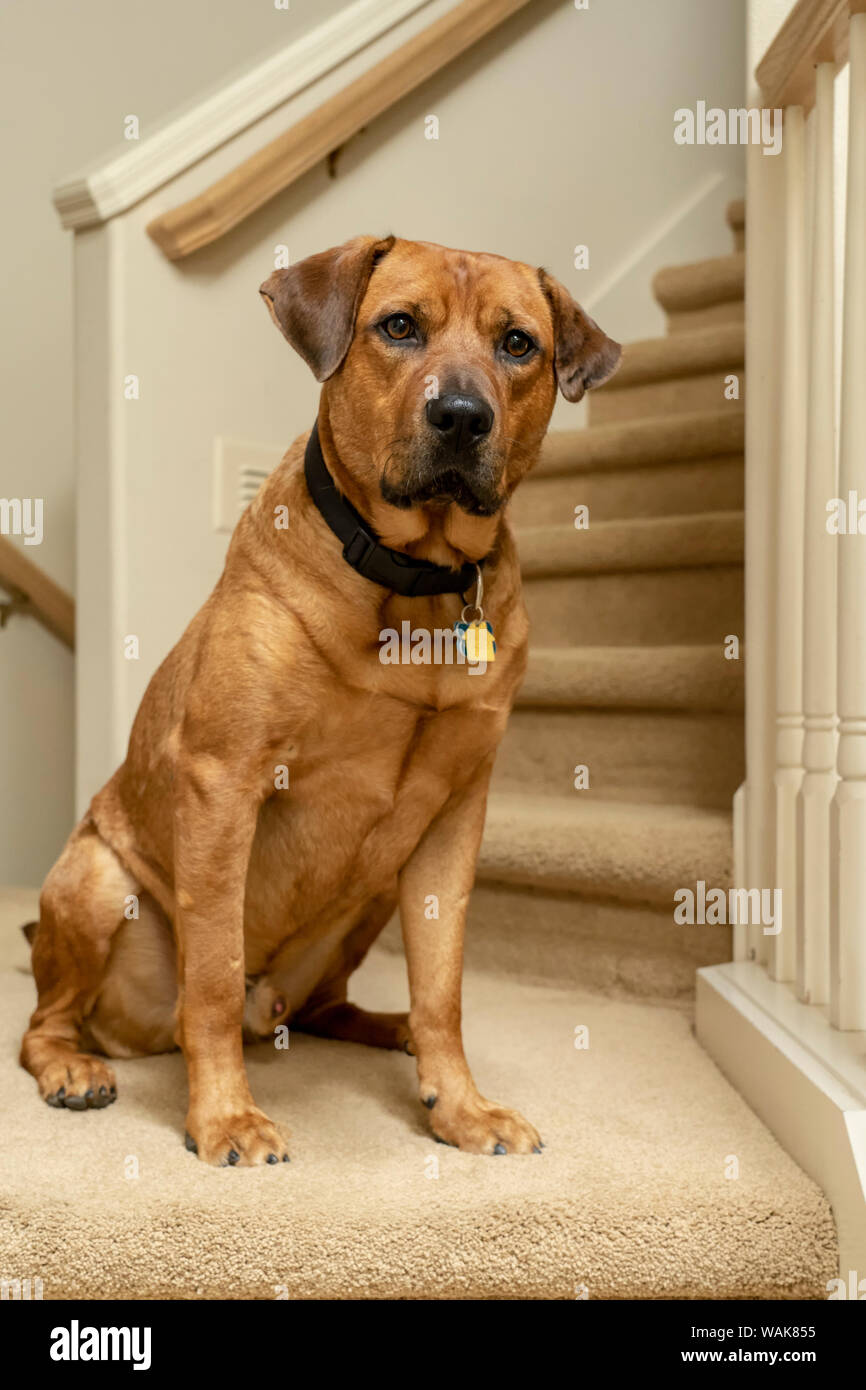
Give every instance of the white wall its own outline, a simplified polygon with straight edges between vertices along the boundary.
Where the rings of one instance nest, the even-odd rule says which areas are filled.
[[[0,7],[0,166],[3,182],[2,273],[0,277],[0,408],[3,428],[0,496],[44,498],[45,536],[41,547],[27,547],[27,554],[69,591],[75,588],[75,484],[73,451],[72,236],[62,230],[50,199],[56,182],[122,141],[124,116],[138,114],[143,136],[163,116],[338,11],[347,0],[292,0],[289,12],[276,11],[271,0],[91,0],[2,0]],[[72,655],[32,621],[17,617],[0,636],[0,883],[37,884],[66,838],[73,814],[74,720]]]

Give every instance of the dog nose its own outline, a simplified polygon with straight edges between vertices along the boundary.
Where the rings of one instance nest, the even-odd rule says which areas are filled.
[[[494,419],[493,408],[483,398],[461,393],[450,393],[428,400],[426,407],[426,415],[430,424],[453,449],[457,454],[471,447],[477,440],[490,432]]]

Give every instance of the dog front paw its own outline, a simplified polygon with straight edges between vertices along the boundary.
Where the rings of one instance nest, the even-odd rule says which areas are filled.
[[[188,1115],[185,1146],[205,1162],[217,1166],[256,1166],[289,1161],[286,1140],[278,1127],[255,1106],[231,1115]]]
[[[434,1093],[422,1097],[422,1102],[430,1111],[431,1130],[438,1141],[472,1153],[491,1155],[540,1153],[543,1146],[538,1132],[519,1112],[493,1104],[479,1095],[449,1105],[447,1097]]]

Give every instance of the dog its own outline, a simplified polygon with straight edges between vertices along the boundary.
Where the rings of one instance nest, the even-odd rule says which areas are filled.
[[[322,384],[317,421],[289,450],[238,522],[218,585],[150,681],[133,724],[126,760],[93,800],[45,881],[31,947],[38,1001],[22,1043],[21,1060],[49,1104],[76,1110],[104,1107],[117,1097],[114,1075],[106,1060],[182,1048],[189,1080],[186,1146],[211,1165],[256,1165],[289,1160],[284,1132],[255,1106],[245,1071],[242,1038],[290,1022],[296,1030],[414,1054],[420,1095],[438,1140],[476,1154],[540,1152],[541,1136],[519,1113],[484,1099],[471,1076],[460,1034],[464,922],[481,839],[491,767],[526,665],[528,625],[507,501],[537,459],[557,393],[574,402],[615,372],[621,351],[550,274],[522,262],[392,237],[360,236],[270,275],[259,290],[276,325]],[[411,997],[408,1014],[369,1013],[347,1000],[347,981],[398,906]],[[448,632],[483,660],[385,664],[380,635],[405,623],[415,632]]]

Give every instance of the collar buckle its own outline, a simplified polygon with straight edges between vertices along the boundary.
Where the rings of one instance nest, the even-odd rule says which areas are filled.
[[[367,563],[377,549],[377,542],[359,525],[343,549],[343,557],[351,566],[366,577],[366,567]]]

